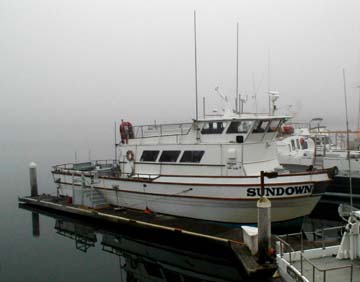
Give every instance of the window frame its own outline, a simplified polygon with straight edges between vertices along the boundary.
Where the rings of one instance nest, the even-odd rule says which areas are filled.
[[[157,158],[158,159],[160,152],[160,150],[143,150],[142,154],[140,158],[140,162],[156,162]],[[143,159],[144,155],[144,153],[146,153],[147,152],[157,152],[156,156],[154,160],[145,160]]]
[[[291,139],[291,146],[293,151],[297,150],[296,149],[296,145],[294,139]]]
[[[225,121],[219,121],[213,120],[215,121],[210,121],[204,122],[200,132],[202,135],[215,134],[219,134],[219,135],[223,134],[224,131],[227,126],[227,122]],[[221,127],[218,127],[219,124],[221,124]],[[204,128],[207,126],[208,124],[208,128]],[[214,127],[214,125],[215,123],[216,127]]]
[[[181,150],[163,150],[161,153],[160,157],[159,158],[159,162],[172,163],[176,163],[178,160],[181,153]],[[174,152],[173,153],[177,154],[176,157],[176,158],[177,159],[168,161],[166,160],[162,160],[162,159],[164,155],[165,154],[170,152]]]
[[[201,161],[204,155],[205,151],[203,150],[184,150],[184,152],[183,152],[181,157],[179,161],[181,163],[201,163]],[[193,158],[193,154],[192,155],[192,160],[188,161],[190,160],[183,160],[185,155],[185,154],[189,153],[195,153],[200,153],[200,156],[198,161],[193,161],[194,157]]]
[[[247,135],[253,127],[254,121],[250,120],[234,120],[236,121],[231,121],[226,131],[226,134],[240,134]],[[235,123],[239,124],[235,127],[238,131],[242,123],[248,123],[248,127],[247,131],[241,131],[233,132],[229,132],[232,127],[232,124],[236,124]]]

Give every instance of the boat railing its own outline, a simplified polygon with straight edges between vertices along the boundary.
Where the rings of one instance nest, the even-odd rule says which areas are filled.
[[[163,124],[155,125],[157,124],[149,125],[133,126],[133,138],[138,138],[157,137],[164,136],[183,135],[187,135],[191,129],[193,124],[194,123],[181,123],[177,124]]]
[[[310,124],[307,122],[292,122],[290,121],[285,123],[288,125],[290,125],[294,127],[294,129],[300,129],[305,128],[309,129],[310,128]]]
[[[291,265],[293,265],[295,261],[300,261],[300,273],[303,278],[304,276],[304,262],[306,262],[311,266],[312,270],[312,281],[315,282],[315,278],[316,270],[323,273],[323,277],[322,281],[326,282],[327,274],[328,272],[348,268],[350,272],[350,282],[354,281],[353,280],[353,265],[347,265],[328,267],[320,267],[313,262],[308,258],[306,256],[304,252],[304,232],[298,232],[300,233],[295,233],[276,236],[277,244],[279,248],[279,253],[280,257],[286,260]],[[321,247],[324,251],[326,248],[326,233],[333,231],[342,231],[346,226],[339,226],[333,227],[325,228],[311,232],[306,232],[307,234],[311,234],[314,236],[314,240],[321,236]],[[289,241],[291,237],[300,237],[300,250],[296,250],[288,241]],[[285,253],[287,255],[285,258]]]
[[[109,167],[114,165],[115,164],[115,160],[111,159],[106,159],[102,160],[97,160],[85,162],[77,163],[69,163],[57,165],[53,166],[53,171],[70,171],[77,170],[84,171],[93,169],[97,167],[97,166],[104,167]]]

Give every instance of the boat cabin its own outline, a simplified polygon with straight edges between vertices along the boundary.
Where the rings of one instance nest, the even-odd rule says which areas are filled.
[[[280,166],[276,156],[276,147],[274,143],[278,130],[287,117],[269,116],[245,115],[240,118],[215,118],[199,120],[192,123],[143,125],[131,127],[131,134],[119,145],[120,155],[120,162],[123,166],[123,172],[133,174],[175,174],[226,175],[237,176],[253,174],[257,175],[260,170],[271,171]]]

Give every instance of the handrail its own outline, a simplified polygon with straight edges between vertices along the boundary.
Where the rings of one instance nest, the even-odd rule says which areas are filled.
[[[350,268],[350,282],[352,282],[353,272],[353,265],[348,265],[333,267],[321,268],[316,265],[307,258],[301,253],[300,255],[301,259],[301,276],[305,276],[303,274],[303,259],[309,263],[312,267],[312,281],[315,282],[315,269],[319,271],[324,273],[323,276],[323,281],[326,282],[326,273],[329,271],[337,270],[341,269]]]
[[[323,250],[325,247],[325,243],[324,241],[325,237],[325,233],[329,231],[341,229],[345,228],[345,224],[344,226],[340,226],[330,227],[324,228],[309,232],[305,232],[311,234],[318,236],[319,232],[321,232],[321,240],[322,238]],[[301,250],[303,253],[303,232],[298,232],[296,233],[292,233],[280,235],[275,236],[276,239],[281,240],[280,236],[281,238],[286,236],[287,240],[289,237],[298,236],[300,235],[301,243]]]
[[[53,170],[63,169],[65,170],[69,170],[73,169],[73,166],[77,164],[82,164],[80,163],[64,163],[66,164],[61,164],[52,166]],[[92,163],[94,165],[99,165],[114,164],[115,160],[111,159],[105,159],[103,160],[99,160],[89,161],[89,163]],[[88,163],[87,162],[83,162],[86,163]]]
[[[193,123],[176,123],[172,124],[164,124],[156,125],[158,124],[148,125],[144,125],[134,126],[132,127],[133,133],[133,139],[166,136],[170,136],[187,135],[190,131],[193,125]]]
[[[292,257],[292,252],[295,255],[296,252],[289,242],[287,242],[280,237],[285,237],[289,240],[289,237],[296,236],[300,235],[301,242],[300,259],[300,271],[302,277],[303,275],[303,260],[309,263],[312,267],[312,274],[313,282],[315,281],[315,269],[319,271],[324,273],[323,276],[323,281],[326,282],[326,275],[328,271],[338,270],[341,269],[350,268],[350,282],[352,282],[353,272],[353,265],[348,265],[333,267],[328,267],[322,268],[316,265],[307,258],[306,258],[304,254],[303,239],[303,232],[297,232],[299,233],[294,233],[275,236],[279,243],[280,251],[280,257],[286,260],[284,257],[284,246],[286,246],[289,257],[288,261],[291,266],[293,262]],[[316,235],[321,231],[322,249],[325,249],[325,233],[328,231],[342,229],[346,226],[338,226],[332,227],[324,228],[317,230],[308,233]]]

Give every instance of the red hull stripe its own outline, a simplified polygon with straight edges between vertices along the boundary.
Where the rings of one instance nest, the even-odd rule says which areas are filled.
[[[154,182],[155,179],[151,179],[153,180],[138,178],[136,179],[112,177],[99,176],[98,178],[100,179],[104,179],[117,180],[129,182],[150,183],[155,184],[178,185],[183,185],[190,186],[188,185],[197,186],[221,186],[225,187],[229,186],[242,187],[260,187],[260,182],[259,180],[259,184],[251,184],[253,183],[245,184],[235,184],[220,183],[216,184],[210,183],[199,183],[177,182],[172,182],[158,181]],[[266,187],[273,186],[296,185],[322,183],[328,183],[332,181],[332,180],[328,179],[330,180],[311,181],[293,182],[271,183],[265,183]],[[72,177],[72,174],[64,173],[59,173],[57,172],[53,174],[66,175],[71,175]],[[74,176],[82,176],[79,174],[74,174]],[[193,177],[191,176],[185,176],[188,177]],[[226,179],[225,176],[224,179]]]

